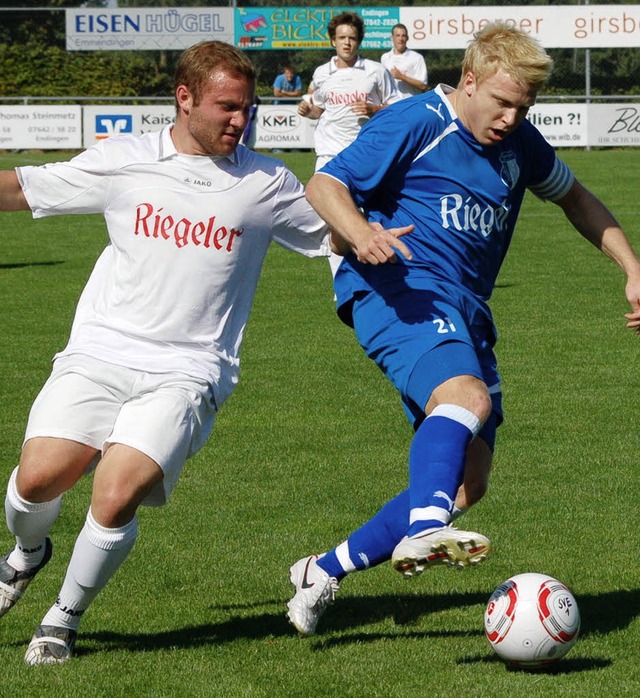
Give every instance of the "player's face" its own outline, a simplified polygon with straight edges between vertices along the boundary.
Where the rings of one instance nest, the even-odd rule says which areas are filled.
[[[478,142],[484,145],[493,145],[498,143],[517,128],[525,118],[531,106],[535,104],[537,94],[536,90],[519,84],[500,68],[495,74],[479,83],[471,72],[464,77],[462,88],[468,97],[465,101],[465,108],[461,118],[466,127],[471,131]]]
[[[200,155],[229,155],[235,151],[248,121],[250,109],[254,101],[255,83],[247,78],[219,71],[211,74],[202,93],[200,103],[194,106],[193,94],[184,86],[179,86],[176,93],[181,112],[186,122],[186,136],[179,150],[187,154]]]
[[[407,32],[403,29],[395,28],[392,33],[392,41],[395,52],[402,53],[407,49],[408,36]]]
[[[342,62],[350,66],[355,63],[359,46],[358,37],[356,28],[350,25],[338,25],[336,29],[335,38],[332,40],[332,44],[335,48],[339,63]]]

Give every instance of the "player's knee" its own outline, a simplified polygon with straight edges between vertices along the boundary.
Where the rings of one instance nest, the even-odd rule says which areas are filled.
[[[100,481],[98,488],[94,485],[91,501],[91,511],[96,521],[101,525],[108,528],[119,527],[129,522],[135,515],[140,500],[137,491],[132,491],[128,483],[113,479]]]
[[[484,424],[491,414],[493,409],[491,399],[487,389],[484,383],[477,381],[478,384],[469,396],[469,404],[468,408],[476,415],[482,424]]]
[[[493,408],[491,399],[487,387],[483,381],[470,375],[454,377],[446,381],[434,390],[426,409],[427,415],[436,405],[445,404],[452,404],[461,406],[474,414],[482,424],[490,417]]]
[[[56,498],[60,494],[58,485],[52,478],[52,471],[42,464],[22,462],[17,473],[15,483],[17,493],[23,500],[33,503],[41,503],[50,501]]]

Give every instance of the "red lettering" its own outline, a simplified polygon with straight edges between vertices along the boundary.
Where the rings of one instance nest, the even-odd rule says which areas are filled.
[[[153,207],[149,203],[144,203],[136,206],[136,218],[135,222],[134,235],[139,235],[142,227],[142,231],[146,237],[150,237],[147,221],[153,211]],[[146,214],[142,214],[144,210],[146,210]]]
[[[204,233],[205,227],[204,222],[198,221],[193,227],[191,233],[191,238],[194,245],[199,246],[201,243],[200,236]]]
[[[237,236],[239,236],[238,237],[242,235],[244,231],[244,229],[238,230],[232,228],[230,232],[230,235],[227,247],[227,252],[231,252],[233,242]]]
[[[209,218],[206,233],[205,240],[204,244],[207,249],[211,246],[211,241],[213,226],[215,220],[215,216]]]
[[[174,223],[174,219],[170,214],[164,218],[160,220],[160,232],[164,239],[170,239],[170,231]],[[157,236],[154,229],[154,237],[158,237]]]
[[[134,230],[134,235],[143,235],[148,238],[152,238],[168,240],[172,238],[178,250],[184,247],[191,241],[196,247],[202,245],[206,248],[213,248],[231,253],[235,239],[243,234],[244,229],[227,228],[223,225],[213,229],[216,217],[212,216],[208,220],[194,222],[184,216],[177,220],[171,215],[162,216],[163,208],[154,209],[153,205],[148,203],[141,203],[136,206],[136,214]]]
[[[191,221],[183,217],[181,220],[177,222],[174,231],[174,236],[177,247],[180,248],[186,245],[188,240],[188,236],[191,225]]]

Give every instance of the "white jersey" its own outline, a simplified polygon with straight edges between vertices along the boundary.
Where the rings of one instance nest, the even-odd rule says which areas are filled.
[[[418,80],[426,85],[428,84],[428,73],[425,60],[422,55],[415,51],[407,49],[402,53],[396,53],[392,50],[383,54],[380,59],[381,63],[386,69],[390,71],[394,68],[398,69],[400,72]],[[394,78],[400,98],[403,99],[422,92],[414,88],[404,81],[400,80]]]
[[[315,89],[312,95],[313,103],[324,110],[318,121],[314,135],[314,144],[316,155],[320,158],[333,157],[354,141],[363,125],[368,121],[370,117],[357,115],[350,109],[355,102],[366,102],[379,105],[395,102],[399,99],[393,79],[390,74],[380,63],[359,57],[352,68],[337,68],[335,55],[331,61],[318,67],[314,72],[312,80]]]
[[[230,157],[191,156],[177,153],[168,128],[139,136],[126,135],[105,139],[68,162],[16,169],[34,218],[64,214],[103,213],[111,241],[98,260],[79,301],[68,344],[58,356],[83,354],[114,364],[150,372],[174,371],[210,381],[218,408],[237,384],[240,346],[266,252],[272,241],[310,257],[329,255],[326,227],[304,199],[303,186],[281,162],[241,147]]]

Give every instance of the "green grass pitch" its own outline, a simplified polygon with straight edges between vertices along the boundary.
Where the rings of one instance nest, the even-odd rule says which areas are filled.
[[[54,557],[18,606],[0,622],[0,696],[292,697],[540,696],[640,695],[640,581],[637,490],[640,461],[640,339],[624,329],[624,278],[617,268],[575,233],[556,207],[527,196],[513,243],[492,302],[500,334],[498,350],[504,385],[506,421],[500,430],[490,492],[460,523],[489,535],[495,554],[476,570],[435,569],[414,580],[405,580],[387,565],[348,578],[313,638],[300,639],[284,619],[285,603],[289,597],[288,566],[300,557],[335,545],[405,485],[411,432],[395,394],[334,314],[328,264],[323,260],[308,260],[275,247],[269,253],[244,342],[240,386],[221,411],[210,443],[189,463],[168,506],[159,510],[142,509],[137,547],[83,620],[76,659],[60,667],[26,667],[22,656],[33,631],[55,597],[89,501],[90,478],[65,496],[62,515],[53,528]],[[75,302],[107,237],[100,217],[63,217],[34,222],[28,213],[0,214],[0,345],[0,492],[17,460],[29,406],[49,372],[50,358],[66,342]],[[583,633],[568,657],[546,672],[510,671],[491,651],[481,629],[484,606],[493,589],[507,577],[528,570],[554,575],[573,589],[582,613]],[[562,151],[582,181],[609,204],[640,250],[637,220],[640,156],[637,150]],[[0,153],[0,169],[54,159],[56,154]],[[311,153],[286,153],[280,156],[306,181],[314,167]],[[0,538],[1,553],[12,543],[5,529]]]

